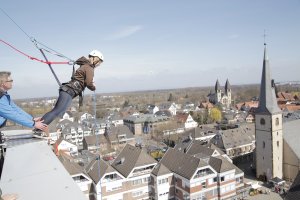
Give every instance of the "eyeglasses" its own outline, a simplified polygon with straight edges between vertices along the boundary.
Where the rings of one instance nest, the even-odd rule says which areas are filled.
[[[8,82],[13,82],[13,80],[7,80],[9,81],[5,81]]]

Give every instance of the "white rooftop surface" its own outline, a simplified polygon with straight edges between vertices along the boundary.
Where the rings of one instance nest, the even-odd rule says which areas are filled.
[[[12,193],[18,194],[20,200],[64,200],[68,199],[77,200],[85,200],[86,198],[77,185],[68,173],[55,155],[45,141],[41,141],[39,142],[29,143],[9,148],[7,148],[0,184],[3,194]]]

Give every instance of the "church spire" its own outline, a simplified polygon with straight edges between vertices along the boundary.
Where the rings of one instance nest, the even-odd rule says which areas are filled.
[[[217,80],[215,86],[215,92],[217,93],[218,90],[222,90],[221,89],[218,79]]]
[[[260,90],[260,93],[259,106],[257,110],[257,113],[266,113],[273,114],[281,112],[280,108],[278,107],[277,100],[275,94],[275,85],[274,80],[271,80],[271,76],[269,64],[269,60],[267,55],[267,51],[266,44],[265,42],[264,53],[263,67],[262,74]]]
[[[228,79],[226,80],[225,89],[226,94],[227,92],[227,91],[231,90],[231,86]]]

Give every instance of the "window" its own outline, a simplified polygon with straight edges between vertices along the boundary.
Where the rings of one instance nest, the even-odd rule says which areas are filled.
[[[277,117],[275,123],[277,127],[279,124],[279,118]]]
[[[265,125],[265,119],[263,118],[260,119],[260,124],[263,125]]]
[[[148,178],[143,178],[143,183],[146,183],[150,182],[150,177],[146,177]]]
[[[143,195],[143,191],[135,191],[137,192],[132,192],[132,197],[137,197]]]
[[[202,182],[201,184],[202,188],[206,188],[206,182]]]
[[[168,178],[166,178],[158,180],[158,184],[161,184],[168,183]]]
[[[136,179],[138,180],[133,180],[132,183],[132,185],[137,185],[142,184],[142,179]]]
[[[217,177],[215,177],[214,179],[213,177],[213,182],[217,182]]]
[[[277,141],[277,147],[279,147],[279,141]]]
[[[222,182],[226,179],[223,177],[225,176],[221,177],[221,182]]]
[[[189,194],[184,194],[183,197],[184,200],[190,200]]]
[[[265,142],[263,140],[263,148],[265,148]]]

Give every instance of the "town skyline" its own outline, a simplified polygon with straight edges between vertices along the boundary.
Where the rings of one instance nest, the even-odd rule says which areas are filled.
[[[136,1],[129,3],[119,2],[118,6],[111,2],[95,2],[94,6],[73,4],[58,1],[44,2],[27,1],[18,3],[17,7],[11,2],[3,1],[1,7],[29,36],[59,52],[73,59],[86,55],[93,49],[98,49],[104,53],[105,61],[95,73],[95,80],[97,87],[96,93],[106,93],[211,86],[218,79],[222,85],[229,79],[232,85],[259,84],[260,78],[263,53],[263,43],[267,43],[272,75],[276,82],[297,81],[299,72],[299,61],[298,55],[300,43],[298,36],[300,31],[300,25],[296,22],[299,17],[299,1],[259,1],[202,2],[194,1],[188,4],[179,1],[171,2],[143,3]],[[47,65],[33,61],[14,51],[5,45],[1,45],[1,70],[10,70],[14,79],[14,87],[10,94],[15,98],[30,98],[50,96],[57,96],[58,87]],[[42,56],[26,36],[4,13],[0,11],[1,19],[1,26],[6,28],[1,31],[1,39],[29,55],[41,59]],[[72,72],[72,66],[64,65],[52,65],[62,83],[68,81]],[[47,54],[48,60],[57,61],[62,59]],[[89,10],[89,15],[80,15],[81,9]],[[23,12],[29,10],[34,6],[36,12]]]

